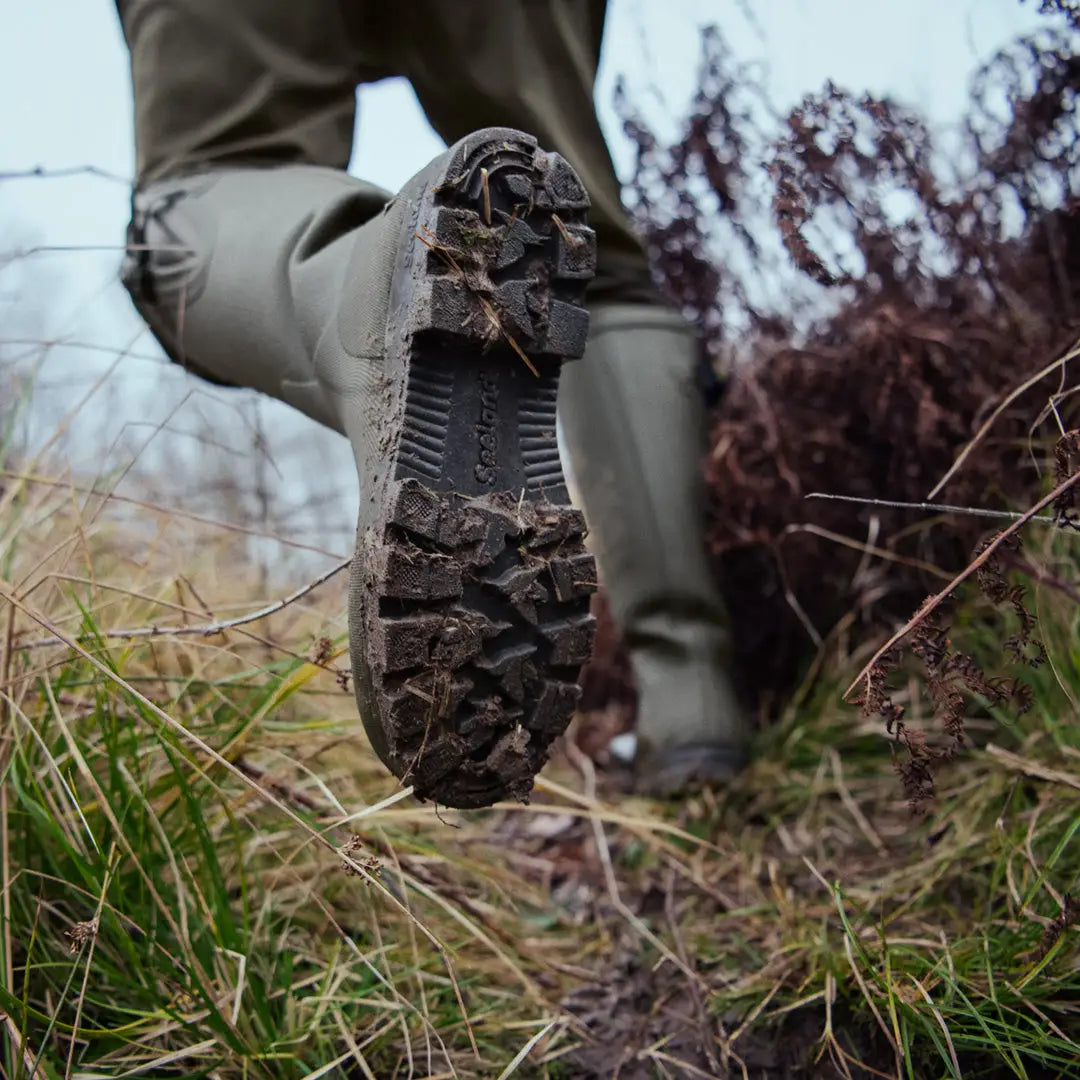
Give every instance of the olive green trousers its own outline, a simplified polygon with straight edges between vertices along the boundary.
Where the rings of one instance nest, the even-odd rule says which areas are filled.
[[[598,271],[589,299],[658,304],[645,256],[620,203],[620,186],[592,103],[607,0],[116,0],[132,62],[138,183],[142,186],[214,167],[301,164],[346,169],[353,143],[357,86],[394,76],[407,76],[430,123],[447,144],[488,125],[525,130],[570,161],[591,197],[590,223],[598,237]]]

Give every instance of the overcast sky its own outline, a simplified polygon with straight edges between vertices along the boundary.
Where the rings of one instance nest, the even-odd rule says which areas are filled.
[[[611,0],[596,101],[618,165],[627,166],[627,148],[610,105],[616,76],[625,74],[631,92],[657,124],[680,114],[692,89],[701,23],[718,22],[741,59],[760,62],[774,104],[784,110],[829,78],[851,90],[888,94],[921,109],[938,125],[954,124],[962,113],[968,81],[976,65],[1013,37],[1040,25],[1034,0],[770,0]],[[0,100],[4,100],[0,173],[40,166],[50,170],[89,164],[126,178],[132,173],[131,104],[126,54],[111,0],[0,0]],[[4,263],[2,252],[13,247],[99,245],[111,249],[122,243],[129,194],[124,184],[86,174],[68,179],[0,181],[0,341],[30,335],[53,340],[64,337],[116,348],[129,344],[140,327],[115,279],[118,251],[43,253]],[[442,147],[420,112],[408,85],[395,80],[361,90],[357,138],[351,171],[393,190]],[[148,360],[133,359],[116,376],[129,390],[116,396],[113,423],[123,423],[126,409],[143,416],[148,406],[137,387],[154,386],[157,409],[174,409],[191,387]],[[109,355],[61,348],[51,351],[40,377],[63,402],[103,370]],[[158,351],[146,334],[133,347],[149,357]],[[0,356],[10,357],[13,350],[0,344]]]

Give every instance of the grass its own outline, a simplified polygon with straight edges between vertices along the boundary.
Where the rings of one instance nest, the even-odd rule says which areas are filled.
[[[869,655],[868,644],[847,653],[841,633],[780,724],[760,737],[756,763],[730,790],[671,805],[603,797],[603,784],[576,755],[554,761],[531,806],[447,814],[403,796],[368,750],[341,680],[343,584],[339,577],[271,616],[224,632],[123,636],[117,629],[207,624],[272,600],[245,595],[245,534],[6,473],[0,480],[0,846],[5,1077],[528,1077],[649,1076],[1056,1077],[1080,1076],[1080,961],[1076,930],[1061,925],[1080,878],[1080,639],[1076,604],[1051,584],[1030,587],[1052,663],[1033,673],[1034,707],[1020,720],[974,705],[969,752],[942,772],[930,812],[914,818],[905,805],[881,725],[840,702],[841,688]],[[998,672],[1007,627],[972,590],[954,611],[954,640]],[[1069,581],[1077,580],[1075,538],[1049,538],[1037,558]],[[925,709],[916,670],[897,676],[914,723]]]

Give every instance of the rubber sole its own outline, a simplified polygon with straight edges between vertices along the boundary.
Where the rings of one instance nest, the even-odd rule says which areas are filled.
[[[595,270],[595,238],[584,222],[589,198],[563,158],[540,151],[532,137],[505,129],[488,129],[460,141],[417,180],[392,286],[387,342],[388,421],[382,440],[387,467],[375,470],[358,526],[350,605],[350,628],[358,705],[372,744],[388,767],[421,796],[452,807],[480,807],[507,798],[526,800],[554,739],[565,730],[578,704],[578,673],[591,654],[594,629],[588,599],[596,587],[596,566],[584,546],[584,517],[570,506],[556,439],[556,404],[561,363],[583,353],[589,324],[583,293]]]

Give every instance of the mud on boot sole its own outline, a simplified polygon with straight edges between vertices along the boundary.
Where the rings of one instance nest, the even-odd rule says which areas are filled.
[[[561,363],[583,353],[589,324],[583,296],[595,269],[595,238],[583,222],[588,196],[563,158],[540,151],[531,137],[504,129],[488,129],[460,141],[422,175],[395,271],[387,336],[387,410],[384,463],[372,469],[361,510],[351,584],[350,627],[357,701],[373,747],[390,769],[420,796],[454,807],[480,807],[508,797],[525,800],[555,738],[570,722],[579,696],[577,676],[591,654],[593,627],[588,598],[596,587],[596,566],[584,547],[584,520],[570,505],[556,442],[556,401]]]

